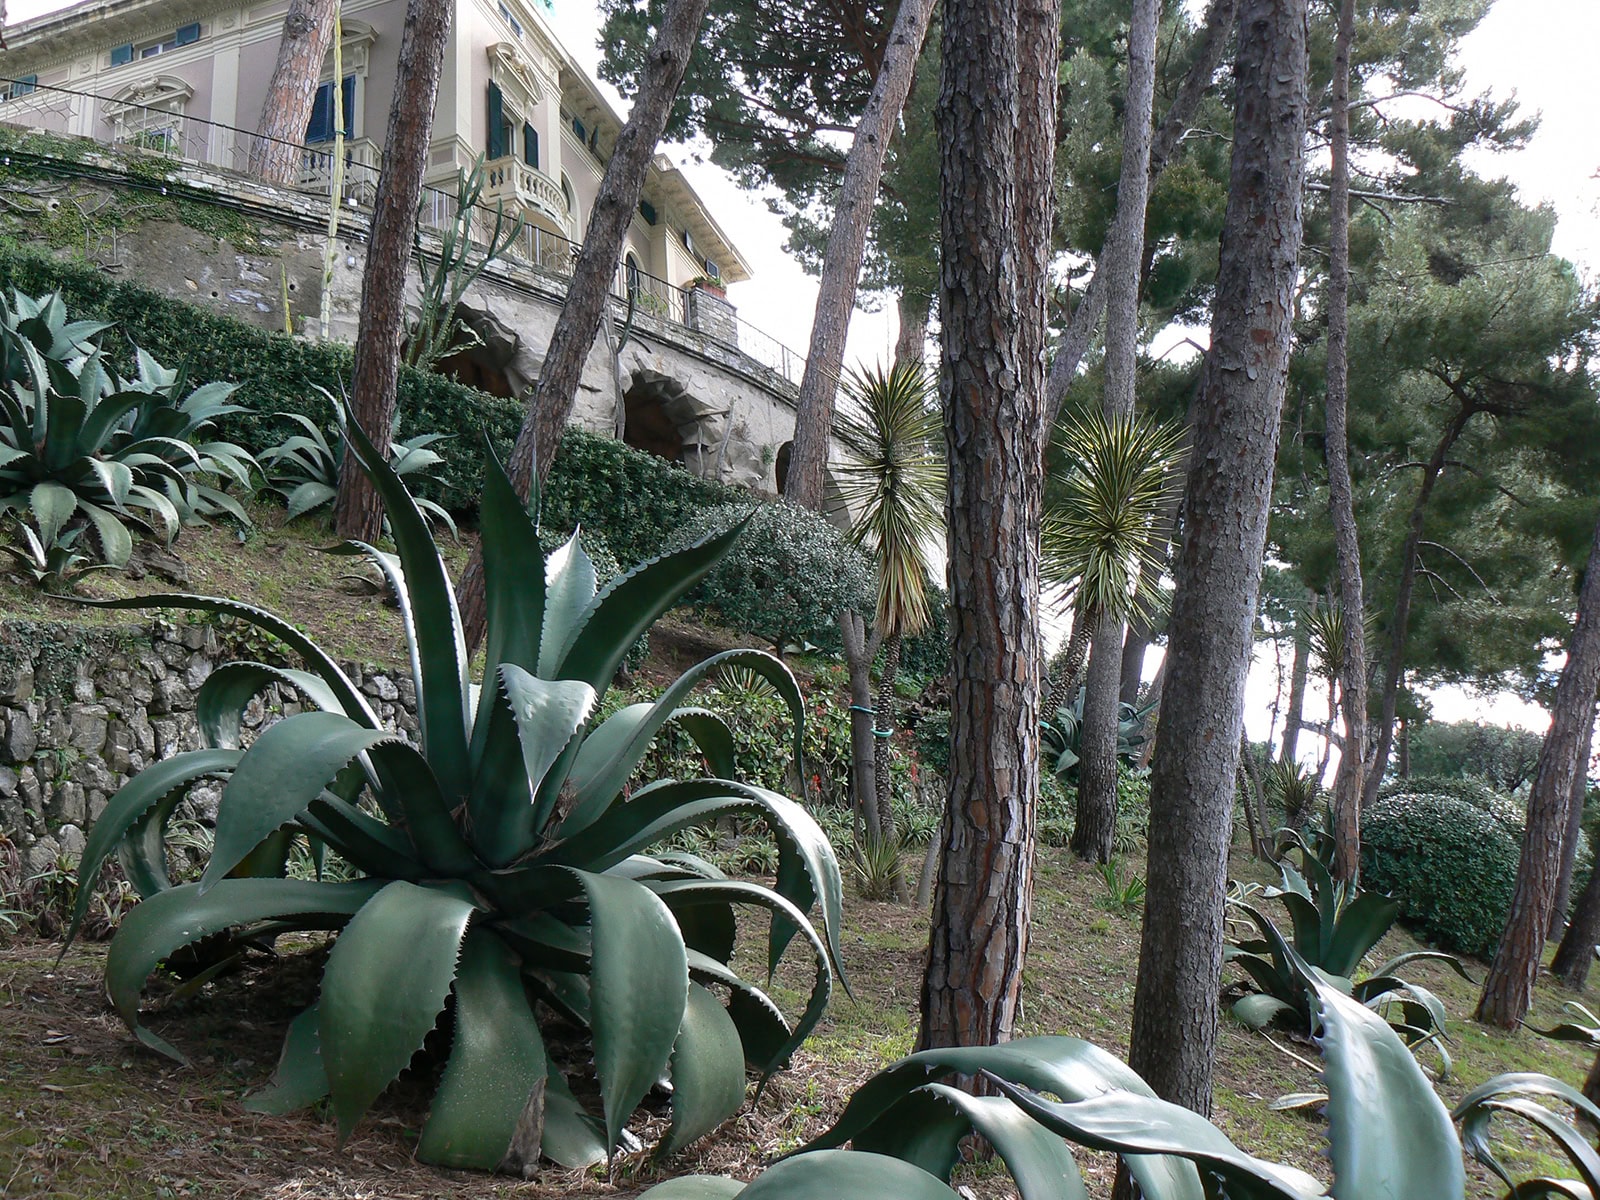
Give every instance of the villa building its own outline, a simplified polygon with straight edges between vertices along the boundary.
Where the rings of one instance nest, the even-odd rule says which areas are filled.
[[[343,0],[338,69],[331,51],[324,62],[292,187],[269,186],[250,170],[257,129],[277,56],[289,0],[90,0],[7,28],[0,56],[0,126],[93,140],[93,154],[46,148],[75,186],[145,190],[154,171],[184,197],[246,213],[259,232],[243,246],[152,226],[120,240],[97,265],[164,292],[271,328],[348,341],[355,337],[367,226],[395,84],[406,0]],[[524,395],[536,377],[606,165],[624,121],[552,33],[540,0],[458,0],[436,108],[420,226],[442,231],[455,220],[457,176],[483,160],[485,186],[471,237],[483,244],[497,210],[526,222],[505,254],[464,296],[456,315],[479,335],[479,344],[440,366],[465,381],[506,396]],[[678,168],[662,153],[651,164],[612,285],[614,318],[590,352],[573,412],[574,421],[670,459],[696,474],[771,492],[781,490],[803,357],[739,319],[722,286],[750,278],[748,262]],[[345,168],[337,197],[333,196],[335,125],[342,119]],[[328,207],[336,200],[344,217],[332,245]]]
[[[7,50],[0,54],[0,121],[162,151],[178,157],[244,171],[281,40],[287,0],[90,0],[5,30]],[[436,107],[427,183],[452,195],[457,171],[486,158],[486,204],[500,202],[557,245],[580,240],[621,119],[569,53],[555,41],[537,0],[459,0]],[[649,173],[627,243],[625,261],[636,275],[680,288],[700,278],[726,284],[750,278],[749,266],[679,170],[659,155]],[[350,191],[358,197],[374,180],[393,95],[406,0],[344,0],[341,93]],[[306,136],[302,183],[325,187],[329,155],[317,152],[334,137],[334,59],[327,55]]]

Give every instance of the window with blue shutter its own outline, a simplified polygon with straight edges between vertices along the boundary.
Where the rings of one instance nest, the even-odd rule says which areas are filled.
[[[658,220],[658,213],[654,206],[649,202],[645,200],[641,200],[639,206],[639,211],[649,225],[655,226]]]
[[[0,90],[0,100],[14,99],[34,93],[37,89],[37,74],[32,74],[18,77]]]
[[[133,45],[129,43],[112,48],[110,62],[111,66],[123,65],[131,62],[133,57]]]
[[[177,46],[190,44],[199,40],[201,31],[201,25],[197,22],[177,28],[174,40]]]
[[[504,112],[502,91],[497,84],[490,82],[488,86],[488,125],[487,158],[492,160],[504,157],[510,152],[510,138]]]
[[[312,109],[305,137],[307,144],[333,140],[335,132],[335,118],[333,100],[333,86],[331,82],[321,84],[315,92]],[[345,76],[342,91],[344,131],[346,137],[354,137],[355,75]]]
[[[539,145],[537,132],[531,124],[523,123],[523,159],[525,164],[538,170],[539,162]]]
[[[586,130],[582,122],[578,118],[573,117],[571,123],[572,130],[580,142],[584,141],[587,135]]]
[[[331,84],[323,84],[316,89],[305,137],[306,143],[316,143],[332,140],[333,134],[332,91]]]

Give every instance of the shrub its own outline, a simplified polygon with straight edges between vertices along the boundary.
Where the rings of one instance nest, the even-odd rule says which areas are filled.
[[[1362,871],[1365,884],[1374,890],[1391,894],[1400,902],[1402,919],[1427,938],[1449,949],[1482,957],[1493,954],[1506,923],[1520,855],[1520,835],[1482,807],[1449,795],[1401,793],[1378,801],[1363,817]]]
[[[349,677],[297,629],[268,613],[234,602],[166,594],[105,603],[113,607],[170,607],[229,613],[279,638],[306,661],[305,672],[237,662],[216,669],[195,696],[205,748],[153,763],[116,794],[88,836],[80,879],[88,886],[114,849],[145,899],[124,922],[107,957],[107,990],[117,1011],[144,1044],[181,1061],[179,1051],[140,1023],[139,1002],[147,974],[193,945],[210,968],[254,941],[292,929],[338,929],[317,1000],[291,1023],[273,1084],[246,1102],[253,1111],[281,1113],[329,1098],[343,1138],[405,1069],[443,1019],[450,1045],[416,1153],[426,1162],[484,1168],[546,1156],[572,1168],[609,1159],[638,1103],[659,1083],[671,1083],[671,1115],[662,1148],[673,1151],[716,1127],[744,1102],[746,1066],[774,1071],[822,1017],[836,965],[842,883],[832,847],[802,807],[778,793],[736,780],[728,723],[684,701],[719,666],[738,664],[765,677],[792,714],[797,747],[805,710],[792,674],[764,651],[731,650],[690,670],[658,700],[591,720],[629,645],[711,567],[731,539],[709,539],[639,568],[598,592],[595,566],[574,538],[545,559],[529,515],[496,463],[487,473],[482,518],[488,625],[484,687],[471,686],[451,584],[419,510],[361,432],[347,423],[348,445],[378,489],[390,517],[398,557],[374,554],[401,599],[418,701],[419,745],[385,729]],[[680,830],[743,815],[763,823],[780,846],[776,888],[730,882],[707,863],[653,852]],[[810,999],[792,1026],[766,994],[732,970],[736,912],[765,910],[770,971],[797,937],[816,959]],[[198,883],[170,885],[165,864],[166,822],[191,783],[218,775],[226,779],[209,860]],[[670,722],[689,733],[713,772],[657,781],[630,794],[626,785],[660,728]],[[601,1112],[574,1095],[540,1028],[546,1007],[589,1038]],[[293,685],[308,705],[243,745],[242,711],[270,683]],[[325,846],[360,874],[346,882],[289,878],[287,864],[300,841]],[[79,889],[75,925],[88,911],[87,887]]]
[[[1392,779],[1382,785],[1378,794],[1380,800],[1402,794],[1426,794],[1450,796],[1488,810],[1497,802],[1507,798],[1482,780],[1458,776],[1415,775],[1409,777]]]
[[[721,505],[700,512],[675,535],[671,544],[684,544],[729,530],[748,517],[741,536],[692,597],[696,603],[713,611],[729,626],[765,638],[781,649],[807,640],[829,649],[838,647],[836,621],[841,610],[871,613],[876,602],[869,560],[823,517],[788,504],[774,503],[752,507],[747,503]]]

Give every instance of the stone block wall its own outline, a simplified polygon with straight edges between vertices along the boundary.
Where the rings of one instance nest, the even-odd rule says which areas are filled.
[[[45,870],[62,855],[74,860],[81,852],[86,833],[118,789],[147,764],[201,746],[194,708],[196,692],[216,667],[231,660],[273,661],[249,628],[235,624],[154,622],[115,627],[9,620],[0,622],[0,833],[18,846],[28,875]],[[415,737],[415,691],[409,672],[344,665],[387,725]],[[257,730],[301,709],[297,697],[272,688],[254,700],[246,714],[246,730]],[[209,825],[214,822],[221,784],[201,783],[177,814]]]

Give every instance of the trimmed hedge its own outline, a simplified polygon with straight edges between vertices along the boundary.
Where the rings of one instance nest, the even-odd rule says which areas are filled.
[[[235,399],[255,410],[219,421],[220,436],[258,452],[280,442],[297,428],[279,414],[298,413],[325,425],[333,416],[318,386],[336,394],[351,378],[354,354],[348,345],[296,340],[127,283],[114,281],[87,265],[9,249],[0,249],[0,287],[37,295],[60,291],[72,317],[116,322],[103,341],[116,366],[130,369],[135,344],[169,366],[185,366],[195,381],[229,380],[243,384]],[[668,536],[700,508],[739,500],[750,503],[749,492],[695,478],[681,468],[612,439],[569,429],[545,489],[543,521],[565,531],[580,523],[600,534],[619,560],[632,564],[660,553]],[[482,433],[507,458],[525,412],[522,403],[489,395],[442,376],[402,367],[397,388],[402,437],[438,430],[455,437],[434,447],[444,456],[433,485],[419,490],[457,515],[474,513],[482,485]]]
[[[1362,881],[1369,889],[1392,894],[1401,904],[1401,916],[1413,929],[1446,949],[1486,958],[1492,955],[1505,928],[1520,858],[1520,834],[1481,805],[1449,795],[1400,793],[1378,801],[1362,818]]]

